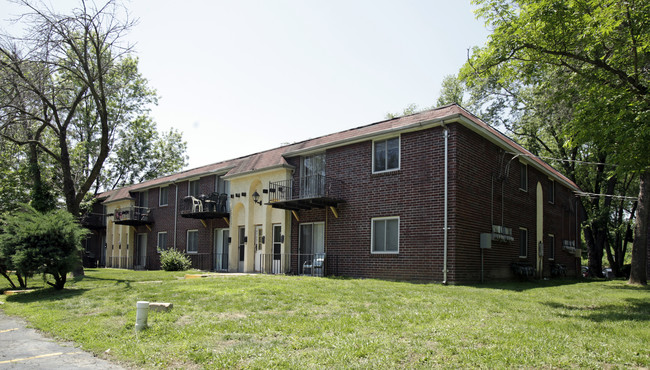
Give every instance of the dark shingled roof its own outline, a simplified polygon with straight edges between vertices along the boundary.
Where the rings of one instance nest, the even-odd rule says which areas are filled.
[[[362,140],[393,131],[416,128],[420,125],[436,123],[442,123],[443,120],[447,121],[458,120],[467,125],[473,124],[485,136],[490,136],[523,155],[574,190],[579,190],[577,185],[549,165],[503,134],[456,104],[451,104],[433,109],[410,115],[387,120],[303,141],[261,152],[184,171],[100,194],[99,198],[106,198],[105,202],[110,202],[127,199],[131,199],[129,192],[167,185],[175,182],[212,174],[224,174],[230,177],[251,172],[282,166],[289,166],[285,157],[312,150],[316,150],[339,145],[356,140]]]

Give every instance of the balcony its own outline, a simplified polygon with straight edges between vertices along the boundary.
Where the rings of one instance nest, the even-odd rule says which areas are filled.
[[[80,221],[81,226],[91,230],[100,230],[106,228],[106,220],[104,214],[94,213],[88,213],[81,216]]]
[[[149,225],[154,223],[152,215],[152,209],[144,207],[130,206],[132,207],[116,208],[113,214],[114,223],[117,224],[133,226]]]
[[[180,213],[182,217],[187,218],[199,219],[203,220],[220,218],[229,216],[228,198],[228,194],[224,193],[212,193],[210,196],[202,195],[198,197],[190,196],[184,197]]]
[[[339,180],[321,175],[313,175],[282,181],[269,183],[269,204],[274,208],[290,210],[305,210],[317,208],[335,207],[340,203],[344,202],[342,197],[343,189],[343,183]]]

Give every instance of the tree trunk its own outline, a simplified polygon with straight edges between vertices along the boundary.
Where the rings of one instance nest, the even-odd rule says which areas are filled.
[[[629,283],[636,284],[647,285],[648,251],[648,234],[650,223],[650,195],[648,192],[650,185],[650,169],[646,169],[640,176],[640,181],[635,231],[632,253],[632,259]]]

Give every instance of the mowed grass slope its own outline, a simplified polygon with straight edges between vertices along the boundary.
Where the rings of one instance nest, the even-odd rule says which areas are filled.
[[[108,269],[87,269],[85,278],[69,284],[63,292],[46,289],[23,295],[9,296],[2,308],[7,314],[24,317],[36,327],[59,338],[70,340],[103,357],[135,367],[216,368],[331,368],[528,367],[650,367],[650,289],[626,285],[625,281],[601,281],[595,282],[553,281],[456,286],[370,280],[261,275],[241,276],[228,275],[199,279],[182,279],[183,273],[143,272]],[[134,329],[137,300],[174,303],[174,308],[168,313],[149,312],[149,329],[136,333]]]

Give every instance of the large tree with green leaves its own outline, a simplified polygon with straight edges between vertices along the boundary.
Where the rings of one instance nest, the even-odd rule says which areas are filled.
[[[138,60],[132,56],[130,47],[122,39],[134,23],[118,0],[110,0],[100,7],[84,0],[69,14],[60,14],[41,3],[25,0],[19,0],[25,11],[19,21],[27,27],[26,35],[0,35],[0,138],[4,141],[21,147],[26,167],[32,174],[30,184],[33,195],[40,195],[47,207],[47,190],[54,189],[72,214],[79,215],[81,205],[93,193],[132,182],[145,180],[179,170],[186,165],[185,145],[180,134],[173,130],[162,135],[148,116],[150,105],[157,102],[156,93],[138,71]]]
[[[494,30],[484,48],[474,50],[470,63],[478,74],[484,76],[494,75],[511,80],[515,78],[527,84],[537,84],[541,69],[548,72],[559,71],[565,74],[562,81],[575,88],[580,97],[573,107],[573,116],[567,123],[570,127],[570,134],[565,136],[566,140],[584,145],[592,145],[608,158],[608,162],[616,165],[613,177],[636,172],[640,178],[632,263],[630,282],[647,284],[648,209],[650,205],[647,189],[650,178],[650,94],[649,89],[650,73],[650,1],[574,0],[561,1],[547,0],[473,0],[478,6],[477,14]]]

